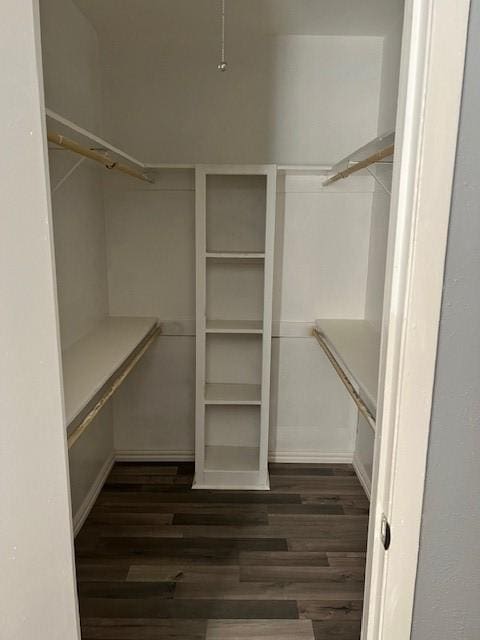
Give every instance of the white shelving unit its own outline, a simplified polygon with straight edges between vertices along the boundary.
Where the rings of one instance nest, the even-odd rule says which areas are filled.
[[[211,489],[269,490],[268,467],[268,440],[272,315],[273,263],[276,185],[276,166],[201,165],[196,168],[196,287],[197,291],[196,404],[196,468],[194,488]]]

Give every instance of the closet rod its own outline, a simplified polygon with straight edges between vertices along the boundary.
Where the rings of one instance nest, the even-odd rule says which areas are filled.
[[[318,330],[314,328],[313,333],[319,344],[325,353],[328,359],[334,368],[359,410],[373,430],[375,431],[376,427],[376,422],[375,418],[356,390],[348,377],[330,349],[326,341],[323,336]]]
[[[101,397],[87,414],[75,428],[68,434],[67,441],[69,450],[75,444],[105,405],[117,390],[157,337],[161,334],[162,330],[160,325],[155,326],[124,363],[115,376]]]
[[[323,186],[327,186],[341,179],[343,179],[358,171],[378,162],[387,157],[393,155],[394,151],[394,143],[365,158],[364,160],[360,161],[344,170],[339,172],[330,178],[323,182]]]
[[[87,148],[72,140],[64,136],[54,132],[48,132],[48,141],[99,163],[109,170],[115,170],[123,173],[143,181],[153,184],[154,182],[152,179],[127,165],[114,161],[106,155],[92,149]]]

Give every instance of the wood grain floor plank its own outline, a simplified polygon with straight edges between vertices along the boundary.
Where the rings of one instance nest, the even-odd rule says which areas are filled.
[[[207,625],[206,640],[308,640],[314,640],[314,634],[312,621],[303,620],[209,620]]]
[[[298,612],[296,600],[277,600],[257,599],[253,597],[249,600],[209,599],[176,599],[154,598],[142,599],[80,598],[80,613],[82,618],[95,618],[132,619],[147,618],[204,619],[298,619]]]
[[[300,495],[292,493],[284,494],[277,492],[245,492],[203,491],[199,490],[178,492],[178,487],[174,487],[175,491],[158,493],[150,493],[139,491],[133,492],[109,491],[105,485],[97,500],[97,505],[131,504],[135,505],[140,504],[171,503],[204,503],[208,504],[229,503],[233,506],[244,504],[258,504],[262,505],[294,503],[299,504],[303,501]]]
[[[361,626],[360,622],[313,622],[313,627],[315,636],[315,640],[359,640],[361,631]]]
[[[287,552],[241,552],[239,556],[240,566],[252,565],[255,566],[259,565],[264,566],[291,566],[295,567],[314,566],[329,566],[327,552],[295,552],[289,551]]]
[[[294,551],[320,551],[324,552],[329,551],[353,551],[365,552],[367,543],[365,536],[359,535],[350,536],[342,533],[342,537],[336,539],[330,538],[289,538],[287,541],[289,550]]]
[[[227,580],[239,582],[240,576],[240,567],[237,565],[232,566],[218,565],[188,565],[178,564],[176,565],[132,565],[129,570],[125,579],[128,581],[141,582],[160,582],[164,581],[185,582],[214,582],[218,580]]]
[[[366,561],[366,552],[327,552],[328,564],[333,567],[349,567],[356,566],[365,567]]]
[[[240,569],[240,581],[245,582],[260,582],[281,581],[301,582],[330,583],[334,584],[339,583],[358,582],[364,580],[364,568],[355,568],[323,567],[305,566],[301,567],[295,566],[264,566],[260,565],[254,566],[242,566]]]
[[[123,625],[121,620],[114,620],[115,624],[109,625],[82,625],[82,640],[205,640],[207,624],[207,620],[191,620],[173,619],[157,620],[141,619],[132,622],[128,621]]]
[[[361,621],[362,613],[363,604],[361,600],[351,601],[346,600],[340,601],[305,601],[299,600],[298,607],[300,617],[316,621],[334,622],[342,622]]]
[[[179,600],[183,599],[244,600],[250,599],[275,601],[284,600],[361,600],[363,596],[363,581],[343,583],[319,582],[314,583],[286,582],[274,581],[266,582],[235,583],[228,581],[223,582],[219,581],[215,583],[180,583],[176,586],[174,598]]]
[[[209,514],[201,513],[175,513],[172,523],[174,525],[193,525],[212,526],[216,525],[231,526],[254,525],[269,525],[269,520],[266,512],[245,512],[238,514],[226,513],[213,513]]]

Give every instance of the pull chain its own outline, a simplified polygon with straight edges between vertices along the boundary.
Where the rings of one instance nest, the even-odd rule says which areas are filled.
[[[220,72],[225,72],[227,69],[227,63],[225,59],[225,4],[226,0],[221,0],[221,21],[222,25],[221,32],[221,60],[217,67]]]

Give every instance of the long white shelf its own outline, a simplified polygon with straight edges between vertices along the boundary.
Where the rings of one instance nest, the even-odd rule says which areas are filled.
[[[371,324],[364,320],[329,320],[318,319],[315,324],[318,331],[322,334],[331,350],[354,383],[360,388],[372,408],[376,411],[377,403],[377,393],[379,369],[380,345],[380,335]]]
[[[143,170],[147,168],[145,164],[98,136],[94,134],[64,117],[47,108],[45,111],[48,129],[67,137],[73,136],[78,143],[89,148],[100,150],[108,151],[111,158],[115,160],[120,158],[127,161]]]
[[[62,355],[66,421],[68,426],[87,406],[90,402],[146,337],[158,324],[155,318],[107,317],[98,324],[91,332],[64,351]]]
[[[225,471],[229,472],[236,471],[258,471],[259,467],[259,449],[255,447],[227,446],[205,446],[205,470],[210,471]]]
[[[241,320],[207,320],[206,327],[206,333],[249,334],[263,334],[263,324],[261,321]]]
[[[205,387],[205,404],[210,405],[261,405],[261,385],[249,384],[217,383],[207,383]]]

